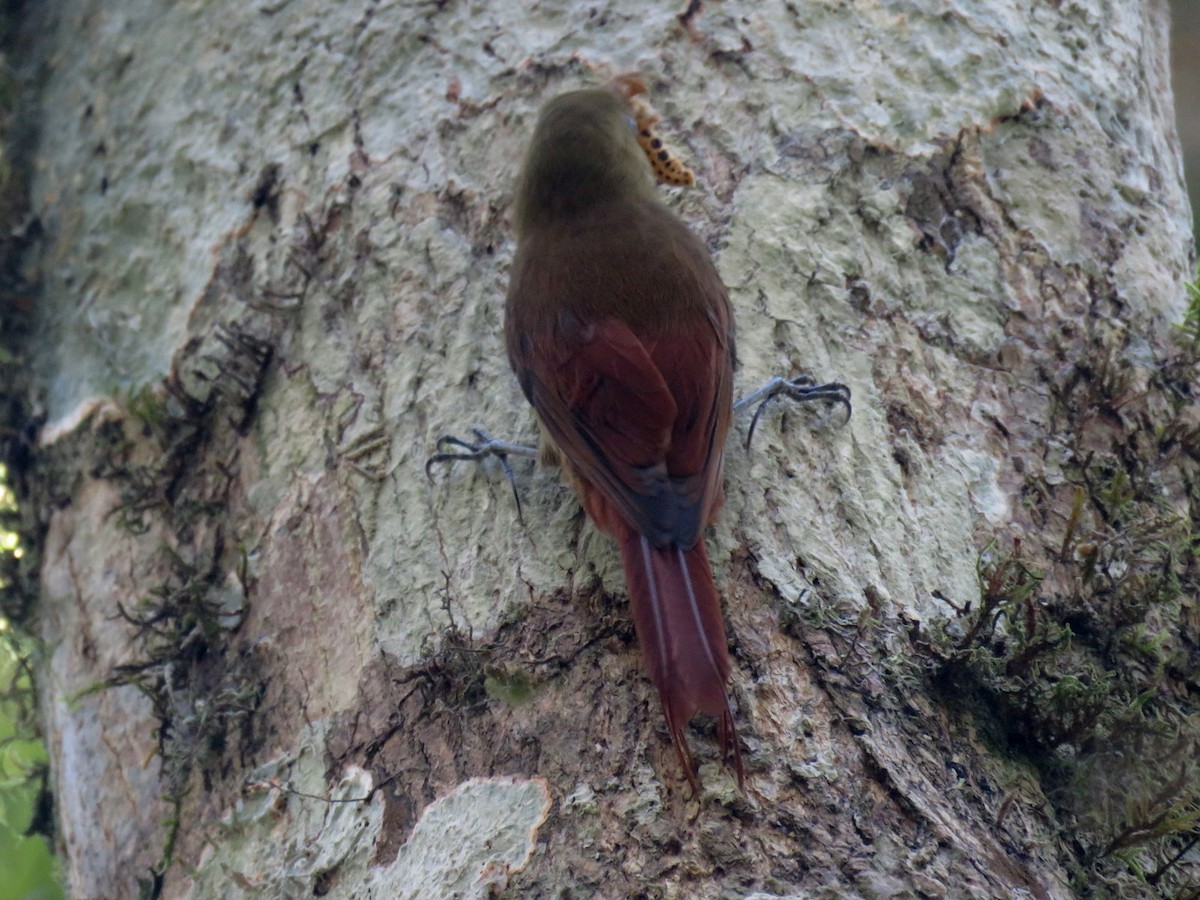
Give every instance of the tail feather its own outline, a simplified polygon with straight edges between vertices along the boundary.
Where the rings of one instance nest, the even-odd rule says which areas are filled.
[[[619,541],[639,644],[651,680],[660,696],[673,744],[689,782],[698,791],[693,760],[682,729],[698,711],[718,718],[723,759],[733,764],[740,786],[744,781],[744,773],[733,716],[726,689],[730,668],[725,631],[719,601],[703,539],[687,550],[671,545],[656,547],[644,536],[633,532]]]

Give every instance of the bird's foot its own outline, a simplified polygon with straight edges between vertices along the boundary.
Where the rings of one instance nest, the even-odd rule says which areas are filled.
[[[811,403],[820,404],[822,408],[814,423],[814,427],[822,427],[831,423],[835,410],[841,410],[845,413],[836,424],[840,426],[848,423],[852,410],[850,388],[840,383],[817,384],[811,375],[803,374],[790,379],[776,377],[757,390],[735,402],[733,408],[735,414],[756,406],[748,431],[746,445],[748,450],[759,419],[771,400],[783,396],[800,403]]]
[[[523,522],[521,505],[512,468],[508,460],[510,456],[536,458],[538,452],[536,447],[508,442],[496,439],[479,429],[473,429],[474,443],[452,435],[440,436],[435,445],[436,452],[427,459],[425,466],[426,477],[432,480],[432,469],[433,465],[462,461],[480,462],[489,457],[495,457],[499,462],[512,490],[518,514],[518,520]]]

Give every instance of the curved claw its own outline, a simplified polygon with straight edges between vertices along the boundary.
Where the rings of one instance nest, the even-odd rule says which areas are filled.
[[[481,461],[489,456],[494,457],[499,461],[512,490],[518,514],[518,521],[523,524],[522,510],[519,495],[516,488],[514,474],[508,459],[509,456],[535,457],[537,452],[536,448],[525,445],[510,443],[493,438],[481,429],[471,429],[476,441],[470,442],[453,435],[443,435],[437,439],[435,446],[436,452],[427,459],[424,467],[427,478],[432,481],[432,467],[437,464],[459,461]],[[461,448],[462,453],[446,449],[452,447]]]
[[[840,424],[844,425],[852,415],[851,392],[848,386],[835,382],[818,385],[809,374],[803,374],[790,379],[776,377],[759,389],[734,403],[735,413],[757,403],[748,431],[746,445],[749,450],[758,421],[770,401],[781,395],[798,402],[805,403],[820,402],[830,406],[839,405],[845,408],[845,417]]]

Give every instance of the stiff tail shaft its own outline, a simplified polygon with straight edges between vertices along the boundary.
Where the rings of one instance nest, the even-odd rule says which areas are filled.
[[[672,544],[657,548],[643,535],[631,533],[619,540],[637,635],[650,678],[659,693],[674,747],[691,785],[698,791],[693,760],[682,729],[698,711],[718,718],[723,757],[728,764],[731,759],[740,785],[745,781],[734,721],[726,690],[730,666],[719,596],[713,581],[703,539],[686,551]]]

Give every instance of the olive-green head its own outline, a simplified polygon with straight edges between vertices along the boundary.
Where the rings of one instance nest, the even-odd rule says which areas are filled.
[[[654,175],[644,151],[637,141],[637,126],[627,101],[611,90],[589,89],[558,95],[542,108],[517,185],[514,216],[518,238],[530,228],[561,220],[608,201],[638,198],[655,198]]]

